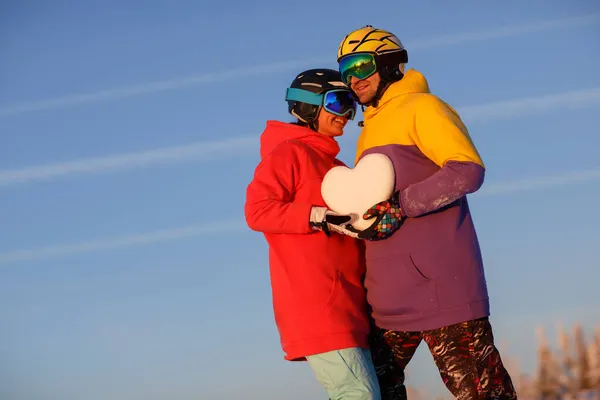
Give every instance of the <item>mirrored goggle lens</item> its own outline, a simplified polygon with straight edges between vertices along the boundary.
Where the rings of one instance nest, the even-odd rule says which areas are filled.
[[[323,106],[329,112],[341,116],[345,116],[352,121],[356,113],[356,103],[352,96],[350,92],[346,90],[338,90],[336,91],[330,91],[325,94]]]
[[[370,54],[357,54],[349,55],[341,59],[339,64],[339,68],[343,81],[347,84],[349,84],[350,77],[352,76],[360,80],[367,78],[376,72],[376,66],[374,57]]]

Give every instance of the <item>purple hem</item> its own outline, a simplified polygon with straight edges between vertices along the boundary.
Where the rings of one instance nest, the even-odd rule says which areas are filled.
[[[434,311],[425,313],[383,317],[377,315],[374,311],[373,318],[377,326],[383,329],[389,330],[413,332],[430,330],[471,320],[486,317],[490,315],[489,297],[482,300],[450,308],[438,309]]]

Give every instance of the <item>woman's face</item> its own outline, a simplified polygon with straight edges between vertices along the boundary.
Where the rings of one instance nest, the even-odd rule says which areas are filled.
[[[330,113],[322,108],[317,119],[318,123],[318,132],[327,136],[334,137],[343,135],[344,129],[348,121],[347,117],[341,117]]]

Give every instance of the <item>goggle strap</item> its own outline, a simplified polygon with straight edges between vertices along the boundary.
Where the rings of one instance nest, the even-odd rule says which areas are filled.
[[[323,95],[317,94],[304,90],[296,88],[287,88],[286,95],[286,100],[297,101],[317,106],[321,106],[323,102]]]

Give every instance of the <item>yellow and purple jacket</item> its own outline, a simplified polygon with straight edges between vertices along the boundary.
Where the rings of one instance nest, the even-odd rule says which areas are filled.
[[[489,315],[488,293],[479,244],[467,201],[466,195],[479,189],[483,182],[485,173],[484,164],[469,135],[467,129],[454,109],[431,93],[425,76],[411,68],[401,80],[390,85],[376,107],[367,107],[364,113],[364,126],[357,143],[356,162],[369,153],[383,153],[393,161],[395,173],[395,190],[400,192],[399,199],[403,213],[408,217],[398,231],[384,241],[366,241],[367,269],[365,283],[375,322],[380,328],[407,331],[427,330]]]

